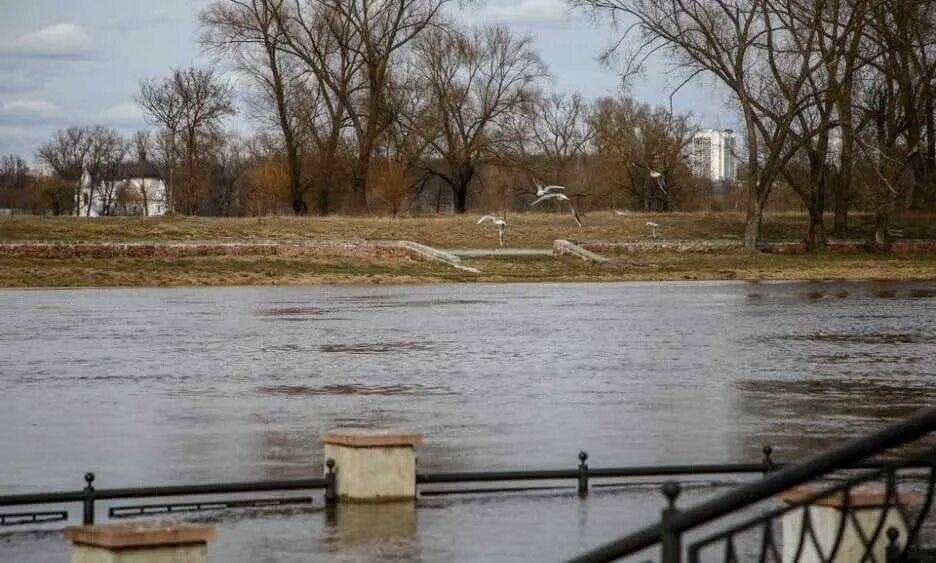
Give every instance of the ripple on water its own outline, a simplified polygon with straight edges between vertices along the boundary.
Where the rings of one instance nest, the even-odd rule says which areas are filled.
[[[412,395],[424,396],[429,395],[448,395],[454,393],[446,387],[398,384],[384,385],[338,384],[330,384],[320,386],[298,385],[282,385],[260,386],[256,388],[257,393],[264,395],[297,397],[302,396],[337,395],[380,395],[389,396]]]
[[[256,311],[256,315],[262,317],[292,317],[299,316],[320,315],[324,314],[327,310],[316,307],[297,307],[276,307],[261,309]]]
[[[321,352],[329,353],[366,354],[399,352],[408,351],[426,351],[434,349],[433,343],[413,341],[396,341],[394,342],[360,343],[348,344],[325,344],[317,346],[316,349]]]

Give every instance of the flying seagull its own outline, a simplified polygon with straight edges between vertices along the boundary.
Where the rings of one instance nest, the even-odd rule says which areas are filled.
[[[507,225],[506,220],[498,218],[492,215],[484,215],[478,220],[477,224],[481,224],[489,221],[498,227],[498,231],[499,246],[504,246]]]
[[[530,208],[544,201],[551,199],[568,202],[570,206],[571,212],[575,220],[579,227],[583,227],[584,226],[580,216],[570,198],[563,194],[555,193],[546,193],[530,204]]]
[[[648,172],[650,177],[654,179],[657,183],[659,188],[663,193],[664,195],[668,195],[668,192],[665,186],[665,178],[663,174],[651,168],[636,161],[632,162],[635,167],[646,169]]]
[[[531,177],[536,187],[536,193],[537,197],[541,197],[547,194],[556,192],[558,190],[566,190],[566,187],[557,185],[551,185],[545,186],[535,179]]]

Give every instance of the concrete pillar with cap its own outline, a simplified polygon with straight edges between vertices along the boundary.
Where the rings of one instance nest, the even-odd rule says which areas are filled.
[[[784,563],[816,563],[828,561],[835,563],[861,561],[865,557],[866,545],[859,534],[858,525],[862,535],[869,540],[884,516],[884,521],[871,548],[875,561],[884,561],[889,540],[887,532],[892,527],[899,533],[898,538],[901,548],[907,537],[907,524],[898,505],[906,506],[920,501],[919,493],[912,491],[897,492],[895,500],[888,504],[884,487],[872,485],[854,487],[850,490],[847,506],[845,496],[840,492],[818,499],[809,505],[786,512],[782,519],[782,559]],[[822,488],[813,485],[802,485],[788,490],[780,495],[780,499],[789,503],[798,503],[818,493]],[[804,533],[806,510],[809,510],[809,524],[822,553],[817,550],[808,532]],[[845,526],[834,557],[829,559],[841,526]]]
[[[214,525],[178,523],[169,521],[151,522],[117,523],[87,526],[73,526],[65,529],[65,538],[72,543],[71,563],[205,563],[207,559],[207,542],[215,537]]]
[[[336,430],[325,433],[322,438],[325,460],[333,460],[338,500],[357,502],[382,502],[414,499],[416,495],[416,471],[415,446],[424,442],[421,434],[398,432],[385,432],[362,430]],[[326,466],[326,474],[330,469]]]

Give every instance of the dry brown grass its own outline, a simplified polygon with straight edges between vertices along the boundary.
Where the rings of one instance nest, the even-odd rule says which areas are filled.
[[[237,285],[270,284],[466,282],[677,280],[738,279],[742,280],[903,279],[936,279],[936,256],[916,255],[784,255],[732,253],[710,254],[644,253],[613,256],[609,264],[590,264],[573,257],[491,258],[466,260],[465,264],[480,268],[481,275],[465,273],[440,263],[419,261],[408,258],[380,258],[317,256],[203,256],[176,258],[34,258],[0,257],[0,287],[150,286],[157,285]]]
[[[936,256],[922,254],[890,255],[850,255],[828,254],[798,255],[750,254],[727,251],[703,253],[645,252],[615,255],[609,264],[589,264],[572,257],[490,258],[466,260],[466,264],[481,269],[481,275],[469,274],[441,264],[399,256],[331,253],[255,255],[72,257],[0,256],[0,287],[168,285],[199,285],[501,281],[591,281],[718,279],[936,279]],[[86,219],[67,217],[0,217],[0,241],[141,241],[154,242],[187,241],[327,240],[398,239],[414,240],[441,248],[483,248],[496,246],[496,230],[489,225],[476,225],[477,216],[446,216],[395,218],[336,217],[317,218],[275,217],[253,218],[122,218]],[[736,239],[743,230],[743,216],[735,213],[635,214],[623,216],[596,213],[589,216],[585,228],[578,229],[567,214],[517,214],[510,217],[509,246],[549,248],[555,238],[616,241],[649,239],[650,235],[645,223],[651,219],[661,225],[660,235],[670,239]],[[807,220],[800,214],[768,215],[764,236],[775,239],[798,239]],[[929,215],[908,215],[896,219],[907,237],[936,238],[936,224]],[[853,215],[854,238],[866,233],[871,218],[863,215]]]
[[[172,218],[94,218],[18,216],[0,217],[0,241],[187,241],[198,240],[241,241],[279,239],[349,240],[374,239],[407,239],[443,248],[459,248],[488,247],[496,244],[496,231],[490,224],[476,225],[477,216],[440,215],[427,217],[301,217],[221,218],[184,217]],[[518,247],[549,247],[556,238],[583,240],[623,240],[648,239],[651,234],[645,223],[650,219],[660,225],[659,236],[672,239],[714,239],[739,238],[743,231],[743,215],[738,213],[685,213],[616,215],[605,212],[586,216],[586,227],[578,229],[568,214],[514,214],[509,217],[508,245]],[[801,214],[771,214],[766,217],[764,235],[767,239],[802,239],[807,218]],[[936,238],[936,222],[931,214],[898,216],[894,223],[904,229],[904,236],[910,238]],[[867,238],[872,217],[854,213],[849,238]]]

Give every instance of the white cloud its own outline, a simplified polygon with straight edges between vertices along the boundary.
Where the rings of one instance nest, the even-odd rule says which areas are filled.
[[[77,25],[69,23],[61,23],[48,26],[20,36],[12,41],[0,46],[0,54],[23,57],[38,58],[68,59],[87,58],[92,54],[93,41],[83,28]]]
[[[141,110],[137,104],[130,102],[125,102],[113,106],[98,113],[95,122],[111,126],[122,127],[140,127],[144,125],[144,121]]]
[[[556,21],[565,19],[568,14],[568,7],[564,0],[531,0],[507,1],[502,0],[489,3],[482,15],[493,20],[516,22]]]
[[[39,99],[13,99],[0,104],[0,125],[23,125],[46,124],[61,121],[66,115],[60,107],[50,102]]]

